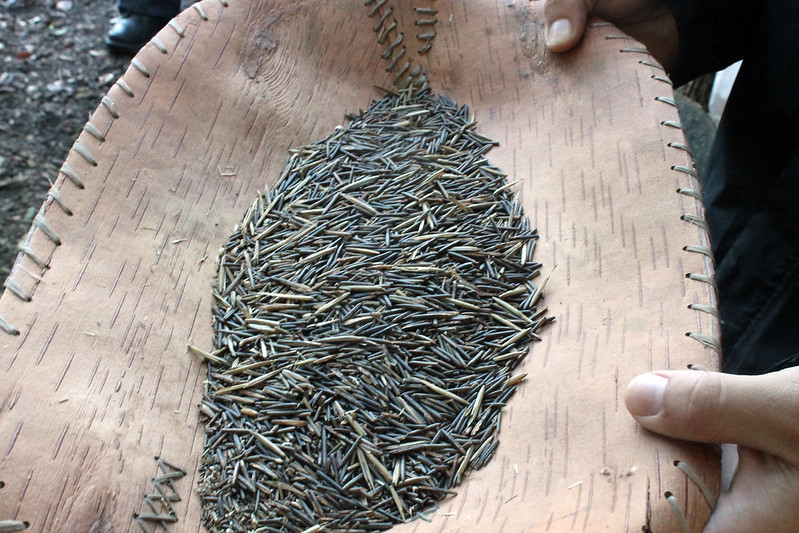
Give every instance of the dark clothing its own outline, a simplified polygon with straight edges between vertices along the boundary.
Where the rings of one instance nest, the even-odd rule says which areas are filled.
[[[181,4],[180,0],[117,0],[117,8],[121,14],[136,14],[169,20],[175,17],[180,11]]]
[[[677,86],[700,74],[718,70],[739,59],[743,61],[714,141],[706,174],[703,178],[703,194],[715,262],[722,327],[722,368],[728,373],[759,374],[799,364],[799,3],[795,0],[742,1],[704,0],[667,0],[677,21],[680,41],[680,63],[671,76]]]

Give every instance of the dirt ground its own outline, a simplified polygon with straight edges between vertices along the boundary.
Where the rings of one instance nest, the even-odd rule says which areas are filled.
[[[74,140],[102,97],[128,65],[129,58],[108,55],[103,40],[115,11],[112,0],[0,0],[0,279],[5,279],[16,256],[19,243],[26,235],[31,223]]]

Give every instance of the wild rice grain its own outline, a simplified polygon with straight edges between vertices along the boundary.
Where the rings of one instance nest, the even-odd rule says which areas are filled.
[[[453,490],[470,471],[487,463],[497,446],[502,407],[524,375],[512,375],[541,326],[551,321],[536,307],[542,286],[534,283],[542,267],[530,259],[538,233],[531,229],[502,172],[484,158],[494,143],[477,133],[469,110],[427,89],[409,89],[380,98],[325,140],[294,150],[274,190],[261,193],[220,253],[218,283],[214,290],[216,349],[210,354],[191,348],[209,364],[201,412],[206,424],[200,486],[204,523],[211,531],[379,531],[415,518]]]

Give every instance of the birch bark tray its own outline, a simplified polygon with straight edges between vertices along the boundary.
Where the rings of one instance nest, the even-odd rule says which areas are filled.
[[[152,530],[202,531],[196,478],[204,434],[198,411],[205,366],[186,346],[212,351],[211,306],[216,254],[259,190],[278,179],[289,149],[327,137],[351,113],[367,107],[392,82],[363,2],[276,2],[202,0],[172,21],[140,52],[98,107],[73,147],[17,258],[0,301],[0,523],[28,522],[30,531],[136,531],[135,513],[149,513],[144,494],[171,493],[177,523],[148,522]],[[474,111],[480,133],[499,142],[487,158],[510,175],[528,217],[541,234],[536,257],[548,271],[557,266],[545,290],[545,302],[557,319],[530,351],[520,370],[529,374],[506,408],[496,456],[426,517],[394,528],[399,531],[656,531],[700,530],[711,510],[695,476],[716,493],[720,469],[715,449],[659,438],[639,428],[623,407],[623,388],[634,375],[652,369],[718,366],[712,273],[696,182],[667,78],[641,46],[606,24],[594,23],[575,52],[554,58],[545,51],[541,2],[437,0],[435,45],[424,55],[415,55],[433,89]],[[409,40],[417,31],[411,4],[395,2],[393,15]]]

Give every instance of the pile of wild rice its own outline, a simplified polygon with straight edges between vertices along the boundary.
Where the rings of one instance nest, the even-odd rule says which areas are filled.
[[[547,319],[536,305],[543,285],[532,284],[541,267],[531,260],[537,236],[511,194],[505,175],[483,157],[494,143],[476,133],[467,109],[427,90],[386,95],[327,139],[293,151],[286,168],[274,190],[259,197],[220,254],[215,323],[217,351],[203,355],[209,360],[207,384],[201,410],[207,418],[200,486],[204,524],[212,531],[376,531],[413,518],[449,493],[472,470],[486,465],[497,447],[501,410],[524,375],[510,375]]]

